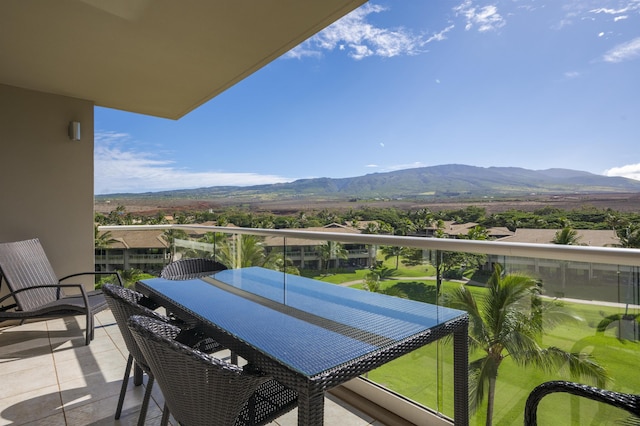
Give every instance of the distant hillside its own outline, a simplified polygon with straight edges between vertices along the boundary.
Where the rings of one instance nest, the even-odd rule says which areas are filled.
[[[375,173],[357,177],[336,179],[330,178],[303,179],[288,183],[242,187],[214,187],[139,194],[134,194],[136,198],[147,197],[166,197],[196,199],[213,199],[234,197],[240,199],[259,199],[263,200],[288,198],[293,199],[337,199],[410,198],[414,199],[492,197],[516,196],[534,194],[632,193],[640,191],[640,181],[619,177],[606,177],[586,172],[566,169],[533,170],[511,167],[479,167],[463,165],[442,165],[432,167],[416,168],[384,173]],[[124,196],[128,194],[111,194],[96,197],[103,198],[118,196]]]

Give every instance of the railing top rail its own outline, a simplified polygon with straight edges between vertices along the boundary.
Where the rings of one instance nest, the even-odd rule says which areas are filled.
[[[356,234],[332,232],[277,229],[269,229],[191,225],[165,224],[167,225],[135,225],[99,226],[102,231],[117,230],[179,229],[238,234],[245,234],[289,238],[293,238],[363,244],[419,248],[424,249],[510,256],[608,264],[632,266],[640,266],[640,249],[605,247],[577,246],[531,243],[519,243],[485,240],[470,240],[371,234]]]

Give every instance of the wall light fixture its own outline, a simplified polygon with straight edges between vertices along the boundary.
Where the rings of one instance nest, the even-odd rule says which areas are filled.
[[[73,121],[69,123],[68,133],[69,131],[69,138],[74,141],[80,141],[81,139],[81,127],[80,122],[76,121]]]

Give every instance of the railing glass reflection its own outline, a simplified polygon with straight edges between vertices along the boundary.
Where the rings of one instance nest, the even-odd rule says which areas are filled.
[[[481,306],[492,299],[488,284],[497,264],[505,277],[525,275],[534,281],[539,297],[518,300],[518,313],[503,319],[505,326],[517,320],[529,319],[516,326],[525,327],[540,321],[544,326],[535,337],[540,356],[555,351],[576,355],[578,359],[593,361],[607,375],[606,388],[636,394],[640,388],[640,377],[634,372],[640,357],[639,331],[640,309],[640,251],[631,249],[558,246],[547,244],[514,244],[486,241],[469,241],[381,235],[342,235],[330,233],[191,226],[179,226],[192,238],[175,241],[172,257],[212,257],[231,268],[259,266],[369,291],[376,291],[435,304],[451,303],[450,295],[462,288]],[[444,343],[427,346],[368,374],[368,379],[446,416],[451,416],[453,406],[451,377],[452,363],[451,344]],[[495,424],[521,424],[526,396],[538,383],[569,376],[569,364],[554,366],[548,371],[533,367],[533,361],[504,349],[495,388],[492,418]],[[550,414],[549,424],[561,422],[579,424],[585,421],[623,419],[625,414],[594,404],[574,401],[567,397],[550,400],[551,407],[539,413],[541,423]],[[472,423],[483,421],[487,414],[488,386],[477,407]],[[489,346],[481,343],[470,354],[470,363],[486,358]],[[593,384],[583,377],[577,380]]]

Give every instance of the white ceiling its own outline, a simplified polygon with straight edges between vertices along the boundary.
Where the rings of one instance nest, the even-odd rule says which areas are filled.
[[[177,119],[259,69],[360,5],[367,0],[0,0],[0,83],[13,86],[93,101],[96,105],[156,116]]]

